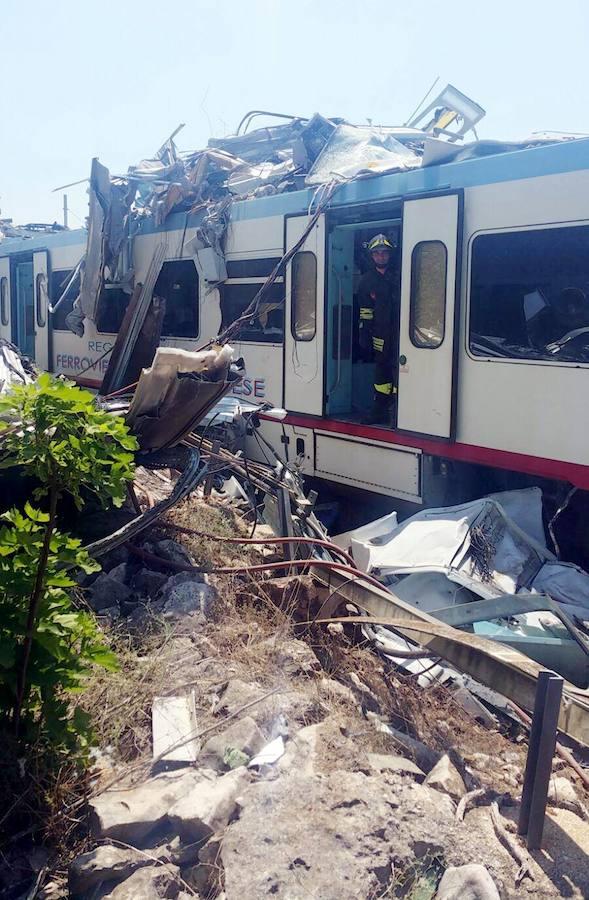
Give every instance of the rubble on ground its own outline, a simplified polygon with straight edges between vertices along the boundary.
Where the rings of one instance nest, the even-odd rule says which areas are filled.
[[[205,435],[185,437],[186,453],[142,458],[134,486],[134,517],[115,532],[88,545],[102,561],[102,572],[80,578],[76,602],[88,604],[120,653],[121,673],[97,673],[79,699],[100,739],[84,795],[74,804],[78,843],[51,870],[47,859],[35,870],[39,898],[204,898],[218,900],[269,896],[339,898],[529,898],[589,896],[586,849],[589,844],[586,780],[563,759],[553,767],[543,849],[530,856],[515,833],[526,759],[525,731],[502,697],[447,665],[422,646],[374,624],[312,570],[338,571],[355,584],[365,576],[346,552],[329,541],[294,473],[279,462],[265,467],[216,446]],[[354,554],[389,554],[399,534],[415,525],[415,518],[400,526],[389,517],[384,538],[375,523],[350,539]],[[462,517],[461,556],[444,576],[448,581],[465,564],[472,593],[477,582],[468,517]],[[508,524],[500,536],[516,535],[515,547],[549,560],[536,539]],[[332,623],[325,610],[331,602],[354,614]],[[497,498],[471,509],[475,522],[482,511],[497,516]],[[290,532],[298,554],[275,539]],[[408,651],[403,659],[395,654],[394,638]],[[488,579],[479,579],[489,592],[495,569],[489,567]],[[397,560],[387,575],[407,574]],[[425,542],[413,541],[413,552],[425,553]]]

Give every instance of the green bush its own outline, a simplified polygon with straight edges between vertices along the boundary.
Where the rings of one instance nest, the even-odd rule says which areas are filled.
[[[45,735],[54,743],[79,746],[87,741],[87,716],[80,709],[71,714],[67,694],[79,690],[93,663],[116,670],[118,661],[102,639],[93,616],[74,607],[66,589],[74,587],[75,580],[64,567],[69,566],[91,574],[101,568],[80,546],[79,540],[54,530],[51,538],[28,663],[26,704],[22,711],[21,735],[29,743]],[[18,686],[18,672],[29,609],[29,602],[35,583],[49,515],[26,504],[24,514],[14,509],[2,516],[5,524],[0,529],[0,698],[0,726],[7,726],[13,712]]]
[[[83,504],[83,491],[92,491],[105,507],[110,501],[119,507],[124,501],[127,482],[133,478],[133,451],[138,447],[122,419],[99,409],[90,393],[44,373],[32,384],[17,387],[0,399],[1,468],[21,466],[40,482],[34,493],[36,499],[47,496],[47,512],[26,505],[24,514],[14,509],[2,517],[6,523],[0,530],[0,722],[12,718],[16,736],[31,740],[45,733],[55,743],[69,744],[85,737],[87,720],[79,710],[71,714],[67,694],[80,688],[80,682],[93,664],[115,667],[117,661],[103,641],[93,616],[76,609],[66,589],[75,586],[69,572],[73,567],[90,573],[100,568],[82,549],[79,541],[56,530],[57,506],[60,498],[68,492],[79,509]]]

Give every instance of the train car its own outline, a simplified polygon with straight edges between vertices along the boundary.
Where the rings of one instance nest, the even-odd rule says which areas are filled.
[[[247,374],[234,393],[250,401],[285,408],[282,423],[261,411],[262,429],[308,476],[417,504],[456,502],[490,489],[540,483],[559,502],[573,486],[584,504],[589,485],[588,418],[589,318],[589,139],[575,139],[357,180],[341,185],[265,298],[258,317],[248,322],[233,345],[246,364]],[[156,253],[163,259],[153,292],[167,299],[161,343],[196,350],[242,314],[277,263],[297,243],[311,222],[313,191],[305,190],[233,202],[225,244],[227,280],[212,287],[189,250],[200,215],[172,214],[159,229],[146,219],[131,247],[135,279],[142,282]],[[129,296],[121,290],[106,288],[95,323],[87,322],[81,339],[67,330],[65,319],[78,290],[75,281],[56,313],[48,313],[84,253],[87,233],[74,231],[0,243],[0,331],[46,368],[98,389]],[[399,370],[396,416],[390,427],[364,424],[372,392],[373,364],[358,352],[357,282],[368,263],[365,245],[374,233],[383,231],[394,245],[400,274]],[[584,542],[584,526],[579,525],[578,542]]]

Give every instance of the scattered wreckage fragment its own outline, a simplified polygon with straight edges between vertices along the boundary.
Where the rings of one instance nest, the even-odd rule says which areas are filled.
[[[589,687],[589,635],[585,624],[589,621],[589,575],[576,566],[559,561],[540,538],[543,532],[538,488],[505,493],[505,502],[524,517],[523,523],[536,537],[526,532],[504,511],[501,494],[453,507],[425,510],[399,524],[391,515],[349,536],[352,555],[361,569],[378,575],[398,598],[441,621],[521,651],[538,662],[558,672],[580,688]]]

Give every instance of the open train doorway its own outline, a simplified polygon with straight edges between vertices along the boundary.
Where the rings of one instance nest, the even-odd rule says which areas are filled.
[[[328,417],[359,423],[369,423],[373,415],[376,355],[371,336],[367,342],[363,329],[371,334],[360,292],[363,277],[375,267],[368,247],[375,235],[383,235],[391,246],[389,266],[391,300],[395,308],[392,337],[398,340],[401,251],[401,220],[399,207],[371,220],[365,219],[347,210],[331,223],[327,241],[326,331],[325,370],[325,412]],[[387,424],[394,425],[394,404],[391,404],[391,413]]]

